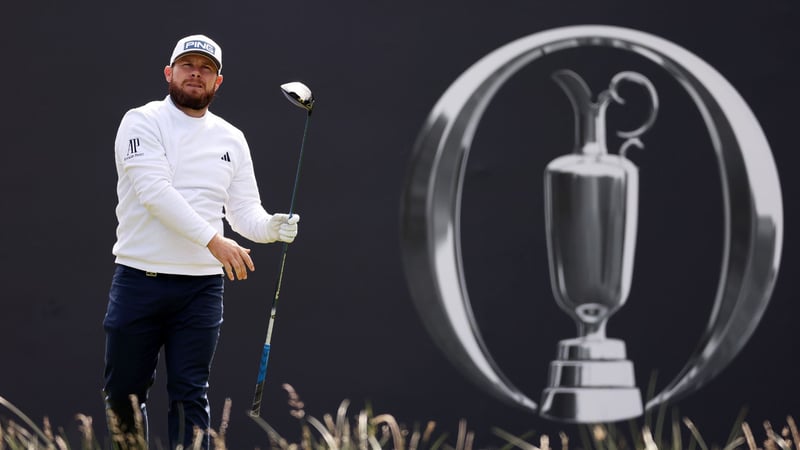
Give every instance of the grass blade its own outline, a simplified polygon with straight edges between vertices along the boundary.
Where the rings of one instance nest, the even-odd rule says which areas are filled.
[[[45,443],[52,444],[52,441],[50,441],[42,430],[26,415],[14,405],[3,397],[0,395],[0,404],[12,412],[18,417],[24,421],[26,425],[32,429]]]
[[[492,428],[492,432],[496,435],[504,439],[509,443],[523,450],[542,450],[537,447],[518,437],[506,431],[496,427]]]
[[[700,446],[701,450],[708,450],[708,448],[698,429],[690,419],[684,417],[684,422],[687,427],[693,435],[694,439]]]

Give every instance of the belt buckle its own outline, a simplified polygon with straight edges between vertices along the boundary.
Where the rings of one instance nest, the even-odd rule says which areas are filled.
[[[147,271],[145,273],[147,277],[157,277],[157,272],[153,272]]]

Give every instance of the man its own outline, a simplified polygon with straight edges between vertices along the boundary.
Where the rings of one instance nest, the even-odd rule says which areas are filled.
[[[205,35],[192,35],[179,40],[163,73],[170,89],[168,97],[128,111],[121,121],[115,141],[116,164],[118,175],[117,240],[113,248],[116,263],[104,323],[106,338],[104,394],[107,408],[118,418],[122,432],[135,433],[134,409],[128,396],[136,394],[142,412],[144,433],[147,438],[146,403],[148,391],[154,380],[160,348],[164,347],[167,376],[169,437],[171,449],[180,444],[190,446],[194,426],[204,431],[210,427],[210,410],[207,398],[209,373],[222,322],[224,278],[244,280],[254,268],[250,250],[223,236],[223,215],[234,231],[254,242],[292,242],[296,236],[299,215],[269,214],[261,205],[249,148],[242,132],[207,109],[223,80],[221,47]],[[203,442],[207,448],[210,439],[205,435]]]

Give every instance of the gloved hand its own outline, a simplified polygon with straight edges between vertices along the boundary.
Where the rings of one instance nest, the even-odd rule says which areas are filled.
[[[291,219],[288,214],[279,213],[281,214],[273,214],[270,218],[267,224],[267,231],[269,242],[279,241],[289,243],[293,242],[298,232],[298,224],[300,217],[296,214],[292,214]]]

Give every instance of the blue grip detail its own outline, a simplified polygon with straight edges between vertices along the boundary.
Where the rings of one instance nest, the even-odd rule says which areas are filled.
[[[260,366],[257,381],[259,383],[263,382],[265,378],[266,374],[267,365],[270,351],[270,344],[264,344],[263,350],[260,362]]]

